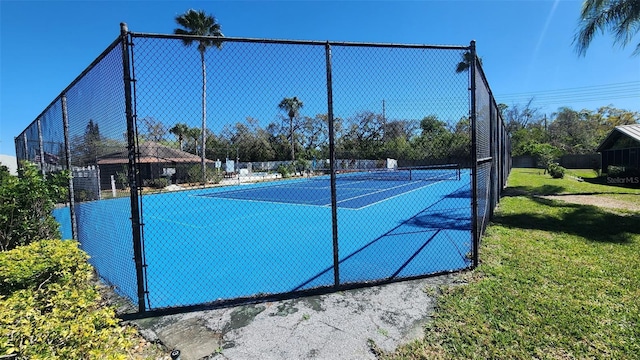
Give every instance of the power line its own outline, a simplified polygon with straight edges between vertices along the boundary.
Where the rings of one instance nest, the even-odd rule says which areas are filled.
[[[626,82],[609,84],[597,85],[578,87],[557,89],[553,90],[542,90],[536,91],[515,93],[507,94],[502,95],[521,95],[519,94],[529,95],[539,93],[551,93],[555,92],[578,91],[583,91],[583,89],[588,89],[586,90],[597,88],[619,87],[621,86],[636,85],[636,86],[640,85],[640,81],[629,81],[631,82]]]
[[[503,103],[512,103],[527,102],[532,99],[536,105],[541,106],[556,104],[568,104],[598,101],[607,101],[636,98],[640,99],[640,81],[632,81],[619,83],[569,88],[505,94],[500,95],[496,93],[496,101]]]

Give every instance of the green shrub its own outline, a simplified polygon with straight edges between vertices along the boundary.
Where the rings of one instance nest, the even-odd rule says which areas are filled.
[[[170,180],[167,178],[157,178],[154,184],[157,188],[164,188],[170,185]]]
[[[303,159],[299,159],[295,161],[294,166],[295,172],[303,173],[311,170],[311,162],[308,160]]]
[[[46,240],[33,243],[27,246],[23,246],[0,254],[0,295],[8,295],[15,291],[39,287],[43,284],[61,281],[76,281],[80,284],[84,284],[88,280],[91,273],[91,268],[87,262],[87,256],[77,249],[77,243],[73,241],[57,241]]]
[[[563,178],[565,173],[565,168],[555,163],[551,163],[550,165],[549,163],[548,169],[547,169],[552,178],[557,178],[555,179]]]
[[[100,306],[100,295],[97,289],[92,283],[93,270],[86,261],[88,256],[78,248],[77,241],[43,240],[5,252],[0,253],[0,315],[0,355],[16,354],[18,359],[126,359],[128,354],[126,349],[132,349],[135,329],[119,326],[113,309]]]
[[[46,181],[33,163],[23,162],[18,177],[5,174],[1,175],[3,180],[0,184],[0,251],[6,251],[21,245],[25,245],[33,241],[50,238],[60,238],[59,226],[51,214],[55,205],[54,201],[61,198],[64,191],[60,186],[64,177],[69,175],[64,173],[54,176],[51,181]],[[7,170],[0,168],[0,172]]]
[[[187,181],[190,183],[202,183],[202,170],[201,165],[197,164],[199,165],[194,165],[189,168],[187,172]],[[221,175],[217,174],[216,170],[206,166],[206,178],[207,182],[218,183],[221,181],[222,177]]]
[[[151,187],[159,189],[162,189],[166,187],[170,184],[170,181],[166,178],[157,178],[155,179],[148,179],[144,180],[144,186]]]
[[[97,197],[93,191],[84,189],[82,189],[74,192],[75,197],[75,201],[80,202],[97,200]]]
[[[9,171],[9,169],[7,166],[3,165],[0,162],[0,183],[1,185],[4,181],[4,180],[9,178],[12,176]]]
[[[290,177],[294,172],[295,174],[295,165],[291,164],[279,164],[276,170],[282,177],[282,178],[286,178]]]
[[[640,176],[640,169],[630,167],[616,166],[609,166],[607,175],[613,177],[633,177]]]
[[[55,203],[67,203],[69,200],[69,184],[70,174],[68,170],[64,170],[59,172],[47,174],[46,181],[49,187],[49,191],[51,200]]]
[[[602,175],[601,166],[595,160],[592,165],[592,168],[596,176],[598,177]]]
[[[124,190],[128,188],[129,187],[129,183],[128,170],[124,165],[122,171],[120,171],[116,172],[116,181],[119,186],[119,188]]]

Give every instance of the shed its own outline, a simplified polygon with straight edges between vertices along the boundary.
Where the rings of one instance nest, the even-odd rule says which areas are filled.
[[[624,125],[615,127],[603,141],[597,149],[597,152],[601,153],[602,163],[602,173],[609,173],[609,166],[615,166],[627,169],[640,169],[640,124],[633,124],[631,125]]]

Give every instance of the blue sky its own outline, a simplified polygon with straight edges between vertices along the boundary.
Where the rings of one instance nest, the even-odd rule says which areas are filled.
[[[43,111],[77,75],[85,69],[118,35],[120,22],[127,22],[130,30],[136,32],[171,33],[175,27],[174,17],[189,8],[202,9],[217,16],[225,36],[285,39],[467,45],[474,38],[496,101],[509,105],[520,104],[534,96],[533,105],[550,114],[562,106],[594,110],[598,107],[608,105],[640,112],[640,56],[632,57],[631,53],[638,39],[627,49],[615,48],[610,34],[601,34],[594,40],[585,57],[578,57],[571,46],[582,1],[285,1],[209,1],[205,2],[185,1],[0,1],[0,154],[15,154],[13,139]]]

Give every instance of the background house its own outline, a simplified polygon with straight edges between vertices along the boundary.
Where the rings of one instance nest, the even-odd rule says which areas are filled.
[[[13,175],[17,175],[17,160],[15,156],[6,155],[0,154],[0,164],[6,166],[11,174]]]
[[[183,182],[187,180],[189,170],[196,165],[200,170],[201,157],[187,152],[176,149],[154,142],[149,141],[139,144],[139,157],[138,162],[140,170],[140,176],[143,182],[153,180],[160,178],[168,178],[172,183],[179,182]],[[117,180],[118,173],[126,173],[128,165],[128,150],[124,150],[117,152],[102,156],[97,159],[97,164],[100,170],[100,184],[102,189],[107,189],[111,187],[111,175]],[[212,167],[213,161],[206,159],[206,163]]]
[[[602,164],[601,168],[603,173],[610,173],[609,167],[614,166],[623,168],[627,170],[640,169],[640,124],[616,126],[603,141],[596,151],[601,152]]]

